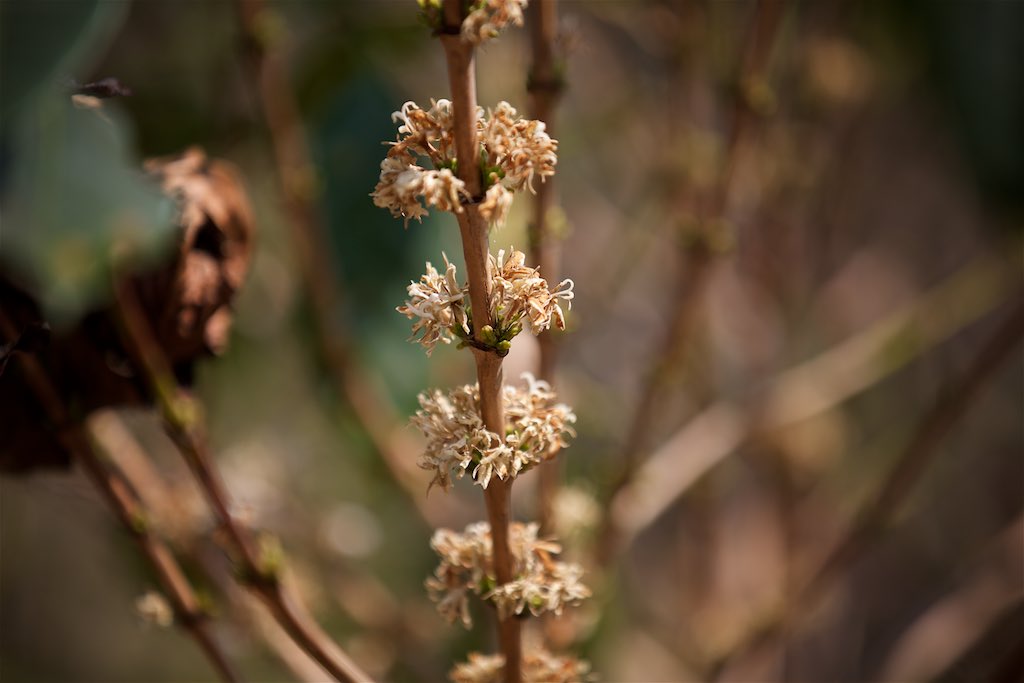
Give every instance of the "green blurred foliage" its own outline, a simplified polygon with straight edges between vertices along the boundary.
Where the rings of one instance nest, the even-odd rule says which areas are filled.
[[[128,123],[115,107],[85,108],[73,105],[71,96],[76,79],[65,71],[78,70],[110,39],[123,16],[122,3],[37,3],[5,2],[0,7],[4,37],[2,42],[3,126],[0,135],[5,172],[0,182],[3,224],[0,228],[0,260],[23,279],[39,300],[52,324],[64,327],[108,295],[115,265],[127,270],[146,266],[165,253],[174,229],[174,202],[163,196],[155,183],[144,176],[135,152]]]

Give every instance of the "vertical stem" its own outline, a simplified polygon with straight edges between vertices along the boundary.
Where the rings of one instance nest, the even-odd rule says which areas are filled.
[[[531,41],[532,61],[527,87],[530,94],[530,117],[544,122],[548,133],[554,138],[554,109],[563,87],[556,68],[554,44],[557,34],[557,0],[535,0],[529,11],[529,24]],[[554,178],[549,178],[536,188],[533,206],[533,214],[529,232],[531,259],[549,282],[558,282],[560,273],[560,256],[557,241],[551,234],[548,219],[555,202]],[[541,465],[538,472],[538,513],[542,531],[549,534],[552,530],[551,510],[560,479],[558,461],[554,460]],[[553,383],[558,350],[557,339],[550,330],[537,335],[540,352],[538,375],[542,379]]]
[[[476,129],[476,90],[473,46],[461,39],[459,31],[463,17],[461,0],[445,0],[443,8],[446,31],[440,36],[447,62],[450,89],[453,105],[458,175],[475,201],[481,196],[482,186],[478,162],[479,152]],[[488,225],[479,212],[476,203],[464,206],[458,218],[469,282],[474,331],[477,341],[483,341],[481,331],[484,326],[493,324],[489,309],[490,291]],[[509,583],[514,577],[508,530],[511,514],[511,481],[492,480],[484,492],[492,539],[494,570],[499,584]],[[487,429],[504,438],[505,424],[502,401],[502,358],[493,352],[474,348],[480,396],[481,417]],[[505,683],[518,683],[522,680],[521,663],[521,635],[518,621],[514,615],[498,621],[499,640],[505,659]]]
[[[733,101],[724,161],[715,184],[706,197],[701,198],[700,229],[693,243],[684,251],[676,288],[678,292],[667,329],[658,353],[654,356],[628,431],[622,456],[622,468],[612,484],[607,500],[611,500],[632,481],[643,462],[649,446],[647,440],[662,405],[663,383],[682,356],[702,305],[703,294],[718,260],[712,245],[715,239],[710,227],[727,218],[738,166],[757,124],[757,116],[742,93]],[[740,86],[765,77],[768,59],[777,37],[785,0],[759,0],[745,44],[738,80]],[[597,555],[600,564],[607,564],[614,554],[620,532],[610,514],[605,514],[599,534]]]

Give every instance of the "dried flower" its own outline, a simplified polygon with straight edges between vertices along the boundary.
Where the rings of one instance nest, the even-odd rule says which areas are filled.
[[[546,132],[543,122],[519,118],[515,109],[504,101],[485,113],[479,106],[475,112],[478,141],[482,149],[481,164],[483,185],[487,190],[482,198],[470,198],[463,182],[454,174],[458,166],[454,138],[454,117],[451,101],[432,100],[430,109],[423,110],[414,102],[407,102],[391,116],[398,125],[398,138],[391,146],[381,165],[380,179],[372,195],[377,206],[389,209],[394,216],[420,220],[430,206],[460,214],[462,201],[480,200],[480,211],[488,221],[500,226],[506,220],[512,200],[511,193],[527,188],[533,191],[533,178],[538,175],[542,180],[552,175],[557,161],[557,143]],[[428,159],[434,170],[418,165],[419,159]]]
[[[555,655],[542,648],[536,648],[525,653],[523,659],[523,679],[525,683],[581,683],[592,680],[590,663],[571,656],[561,656]],[[448,675],[452,683],[500,683],[504,680],[503,676],[505,659],[503,655],[483,655],[475,652],[469,654],[467,662],[456,665]]]
[[[135,599],[135,606],[136,612],[146,623],[168,628],[173,622],[173,610],[163,595],[154,591],[149,591]]]
[[[564,605],[574,605],[591,595],[590,590],[580,582],[583,571],[579,565],[555,561],[551,558],[562,550],[558,543],[538,538],[539,524],[512,523],[509,527],[509,543],[515,579],[507,584],[497,585],[493,565],[490,526],[485,521],[468,525],[462,534],[446,529],[437,529],[430,544],[441,560],[432,577],[427,579],[426,586],[440,613],[452,623],[458,620],[468,629],[471,625],[467,596],[472,593],[495,602],[502,620],[512,614],[521,614],[526,610],[535,615],[547,612],[560,613]]]
[[[448,344],[456,335],[456,331],[467,336],[471,333],[467,311],[468,287],[458,285],[455,266],[449,262],[446,255],[442,254],[445,264],[445,275],[440,275],[430,262],[426,262],[426,272],[418,282],[411,282],[407,289],[409,300],[396,310],[411,319],[417,319],[413,326],[410,341],[417,341],[425,347],[429,356],[438,341]]]
[[[524,19],[524,12],[529,0],[477,0],[471,4],[471,11],[464,20],[461,27],[461,35],[463,39],[473,44],[478,45],[497,36],[509,24],[522,27]]]
[[[499,330],[512,331],[524,316],[529,320],[533,333],[537,334],[549,328],[553,322],[558,329],[565,329],[564,313],[559,302],[565,302],[567,309],[571,309],[571,303],[574,297],[572,280],[562,280],[554,290],[550,290],[547,281],[540,276],[539,269],[525,266],[525,254],[510,247],[507,260],[505,250],[499,250],[497,258],[489,255],[492,277],[490,313]]]
[[[519,118],[516,109],[502,100],[493,110],[489,110],[487,118],[478,121],[478,134],[487,156],[487,167],[496,167],[501,170],[503,182],[508,189],[518,191],[527,186],[533,193],[532,181],[535,174],[543,179],[554,174],[557,161],[557,142],[547,134],[544,122]]]
[[[503,225],[507,219],[513,200],[513,194],[500,183],[494,183],[485,193],[484,200],[480,203],[479,208],[480,213],[486,221],[492,224]]]
[[[584,533],[592,529],[600,521],[601,511],[600,506],[591,493],[580,488],[569,486],[562,486],[557,490],[552,503],[552,509],[553,527],[561,537],[565,538],[574,535]]]
[[[565,326],[562,302],[569,310],[574,297],[572,280],[564,280],[552,291],[538,269],[524,266],[525,254],[510,248],[507,259],[505,250],[500,250],[497,257],[489,256],[492,279],[489,305],[494,344],[509,341],[522,331],[524,318],[535,335],[554,325],[562,330]],[[458,285],[455,266],[445,257],[445,274],[443,278],[428,261],[425,273],[418,282],[412,282],[407,289],[409,299],[395,310],[414,320],[410,341],[417,341],[431,353],[437,342],[449,343],[456,338],[472,338],[474,334],[471,318],[470,293],[468,284]]]
[[[375,205],[389,210],[396,217],[403,217],[407,227],[409,220],[414,218],[419,221],[428,213],[425,207],[433,206],[445,211],[462,212],[461,199],[469,197],[464,183],[447,168],[440,170],[427,170],[398,158],[387,157],[381,164],[380,180],[373,196]]]
[[[526,389],[509,385],[503,386],[503,400],[507,423],[504,439],[485,428],[479,413],[479,393],[477,385],[465,385],[445,393],[439,390],[419,394],[420,409],[411,419],[412,424],[422,431],[428,443],[419,461],[419,466],[434,473],[430,486],[439,485],[447,491],[451,485],[451,472],[460,479],[468,470],[476,483],[486,489],[493,475],[504,480],[554,456],[560,449],[568,445],[566,436],[576,436],[571,426],[576,418],[569,407],[556,401],[556,396],[548,384],[525,372]]]

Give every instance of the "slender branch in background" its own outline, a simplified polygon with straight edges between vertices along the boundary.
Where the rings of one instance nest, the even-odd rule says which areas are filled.
[[[404,491],[420,516],[431,526],[441,526],[451,515],[451,501],[441,497],[428,498],[423,495],[422,477],[408,454],[416,451],[385,391],[353,361],[351,345],[339,321],[342,304],[342,290],[330,262],[328,232],[315,200],[317,176],[284,56],[267,35],[273,13],[262,0],[236,0],[235,5],[245,40],[246,69],[257,96],[259,115],[266,125],[292,243],[309,299],[318,351],[339,393],[347,402],[399,488]]]
[[[133,432],[116,410],[101,410],[90,415],[87,425],[89,433],[99,449],[106,453],[130,483],[149,512],[155,528],[160,529],[179,554],[185,554],[199,566],[241,613],[236,621],[249,628],[249,633],[263,642],[295,676],[297,680],[315,682],[323,680],[323,670],[287,634],[266,610],[265,605],[236,582],[235,578],[211,552],[208,544],[200,543],[199,530],[187,521],[183,526],[175,523],[183,517],[188,517],[187,502],[175,494]],[[422,640],[408,622],[408,615],[398,607],[398,600],[371,574],[365,574],[354,568],[345,568],[343,580],[335,573],[336,584],[349,586],[343,594],[358,594],[363,601],[369,591],[379,600],[371,616],[352,605],[353,601],[340,599],[336,601],[344,612],[363,628],[377,630],[386,629],[388,638],[400,638],[414,645],[421,644]]]
[[[674,308],[662,344],[650,367],[627,434],[621,460],[622,468],[607,494],[607,499],[612,500],[634,479],[648,449],[648,438],[660,412],[665,381],[671,374],[686,348],[706,284],[709,280],[723,241],[731,241],[731,236],[722,234],[728,214],[736,170],[754,132],[760,114],[755,94],[764,88],[768,59],[777,36],[784,0],[761,0],[757,6],[742,61],[737,96],[733,104],[725,158],[718,178],[708,195],[699,205],[701,209],[696,229],[683,250]],[[598,539],[598,560],[603,563],[609,562],[617,533],[610,506],[606,506]]]
[[[207,629],[209,616],[202,607],[190,583],[168,547],[148,526],[149,514],[128,480],[113,466],[102,461],[82,425],[71,418],[68,410],[43,366],[34,356],[22,353],[19,359],[21,369],[52,424],[57,428],[62,445],[83,468],[90,479],[151,564],[164,591],[171,601],[174,609],[176,622],[196,641],[222,680],[230,682],[242,680],[234,670],[224,653]],[[7,339],[16,339],[19,332],[0,310],[0,332]]]
[[[535,0],[530,6],[528,13],[532,59],[527,86],[530,97],[530,118],[544,122],[549,135],[555,139],[555,107],[564,89],[564,66],[556,62],[555,48],[558,34],[557,0]],[[529,236],[532,261],[550,282],[559,282],[561,269],[560,236],[553,233],[551,220],[556,198],[553,177],[536,187]],[[543,533],[552,533],[552,506],[560,477],[559,460],[554,459],[540,466],[538,473],[538,519]],[[538,376],[553,385],[558,351],[558,338],[549,330],[538,335],[540,356]]]
[[[480,212],[478,202],[482,194],[476,126],[477,110],[474,47],[460,36],[463,17],[462,0],[443,0],[444,30],[440,36],[446,59],[453,110],[458,173],[472,199],[457,215],[468,276],[474,333],[482,348],[471,347],[476,365],[480,399],[481,419],[488,430],[499,435],[505,434],[502,384],[503,380],[502,357],[492,350],[486,350],[482,330],[494,324],[489,311],[490,290],[488,224]],[[491,533],[495,574],[498,584],[508,584],[514,579],[512,554],[509,543],[509,526],[511,519],[511,479],[503,481],[494,477],[484,492]],[[504,677],[507,683],[518,683],[522,678],[521,632],[519,620],[513,615],[498,619],[498,631],[501,650],[505,657]]]
[[[251,537],[250,531],[231,515],[228,495],[210,454],[198,405],[178,386],[129,283],[122,280],[115,288],[118,312],[126,345],[149,382],[169,435],[181,451],[236,555],[244,580],[250,589],[263,598],[276,619],[295,641],[333,677],[340,681],[351,682],[372,680],[333,641],[306,612],[278,572],[279,568],[266,561]]]
[[[753,395],[734,400],[722,399],[705,409],[664,442],[646,462],[628,486],[622,489],[610,505],[619,534],[619,546],[627,545],[682,497],[701,477],[755,436],[768,434],[834,408],[846,400],[878,383],[919,356],[1000,306],[1018,284],[1019,275],[993,259],[983,259],[969,265],[914,302],[832,348],[776,376]]]
[[[922,417],[904,449],[875,493],[862,506],[847,531],[833,547],[812,577],[775,617],[748,632],[731,651],[711,667],[712,678],[717,678],[728,664],[769,644],[798,626],[800,622],[827,593],[836,579],[848,571],[885,532],[885,528],[907,498],[938,453],[938,446],[977,401],[985,384],[996,375],[996,371],[1020,349],[1024,334],[1024,292],[1017,291],[1011,312],[986,342],[965,370],[945,383],[935,401]]]

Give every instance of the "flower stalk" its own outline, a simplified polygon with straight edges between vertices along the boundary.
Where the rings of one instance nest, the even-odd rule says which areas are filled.
[[[573,411],[557,401],[548,383],[526,374],[527,388],[504,387],[503,362],[515,336],[527,329],[536,335],[554,325],[562,330],[574,295],[571,279],[553,286],[513,248],[490,254],[489,230],[504,224],[515,192],[536,192],[534,180],[544,181],[555,172],[557,144],[541,121],[524,119],[505,101],[486,111],[477,105],[474,63],[475,46],[498,35],[506,25],[522,25],[527,0],[419,0],[421,14],[440,38],[445,52],[451,99],[432,100],[428,110],[408,101],[393,116],[399,135],[382,162],[379,181],[372,195],[375,204],[407,222],[421,219],[431,208],[456,214],[468,282],[460,283],[455,266],[444,256],[444,274],[427,262],[426,273],[407,287],[408,301],[396,310],[414,321],[410,340],[420,343],[430,353],[438,342],[471,349],[478,382],[447,392],[437,390],[420,394],[421,409],[411,420],[425,435],[427,444],[418,466],[433,472],[432,484],[449,490],[453,478],[468,474],[483,489],[488,521],[468,527],[465,534],[439,529],[433,545],[443,562],[426,586],[443,616],[469,625],[468,596],[474,594],[496,610],[500,654],[457,667],[451,675],[460,680],[471,674],[487,681],[549,680],[553,683],[578,679],[585,666],[572,658],[554,658],[541,649],[523,653],[520,617],[556,612],[589,596],[578,564],[555,562],[550,556],[561,548],[553,540],[536,538],[540,526],[512,522],[511,489],[515,476],[552,458],[573,434]],[[550,663],[565,674],[554,679],[540,672]],[[534,662],[527,672],[523,662]]]
[[[488,304],[491,293],[490,286],[488,224],[480,212],[478,202],[482,193],[475,116],[477,109],[474,46],[457,34],[443,33],[440,38],[445,54],[454,112],[454,128],[457,159],[465,160],[458,164],[458,173],[473,201],[457,214],[468,279],[475,340],[484,344],[484,326],[493,326]],[[509,544],[509,525],[511,521],[511,479],[494,481],[484,492],[488,519],[492,533],[495,580],[503,584],[514,580],[512,557]],[[480,394],[480,415],[487,429],[500,435],[505,433],[505,420],[502,402],[503,357],[474,346],[473,351]],[[499,643],[506,662],[504,673],[506,683],[517,683],[522,680],[521,663],[522,656],[521,629],[517,619],[507,616],[498,620]],[[460,27],[463,21],[461,0],[443,0],[445,26]]]

